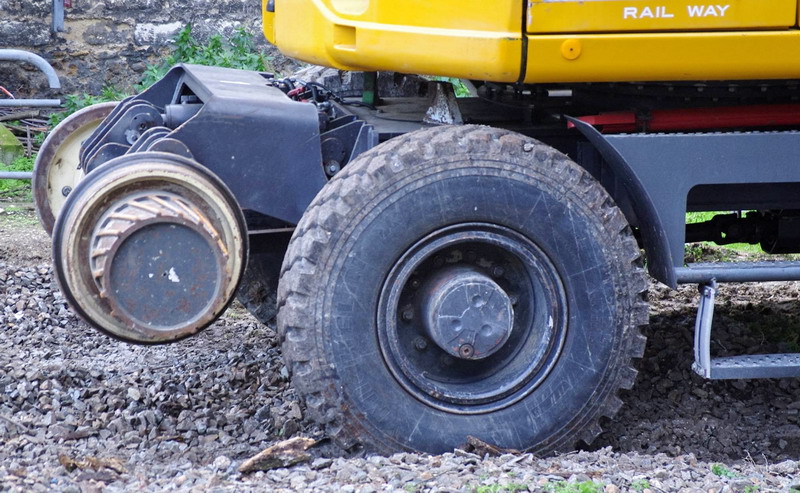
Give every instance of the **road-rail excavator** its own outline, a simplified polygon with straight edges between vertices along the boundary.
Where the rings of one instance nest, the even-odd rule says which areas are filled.
[[[307,62],[363,74],[363,95],[350,98],[318,82],[207,66],[179,65],[148,89],[121,102],[90,107],[66,119],[48,136],[36,163],[34,187],[40,220],[53,237],[55,277],[73,309],[89,324],[113,337],[139,344],[168,343],[196,334],[219,317],[236,295],[262,323],[277,319],[285,363],[310,415],[346,450],[449,452],[473,437],[501,448],[547,453],[591,442],[600,432],[600,420],[621,408],[620,390],[632,388],[646,341],[639,329],[648,322],[647,273],[664,285],[695,284],[701,289],[694,344],[694,372],[711,379],[800,377],[800,354],[719,355],[711,334],[715,296],[723,283],[800,280],[800,260],[685,263],[686,242],[752,243],[773,254],[800,253],[800,35],[797,0],[590,0],[263,0],[263,34],[285,54]],[[377,72],[429,75],[415,98],[382,95]],[[717,211],[706,220],[686,225],[687,212]],[[452,82],[457,80],[471,95],[456,98]]]

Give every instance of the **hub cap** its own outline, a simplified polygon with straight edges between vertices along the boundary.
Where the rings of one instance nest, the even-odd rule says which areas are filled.
[[[488,412],[508,406],[532,392],[547,376],[559,356],[566,333],[566,294],[557,271],[546,254],[527,238],[508,228],[493,224],[469,223],[444,228],[431,234],[408,249],[398,260],[384,283],[379,300],[377,325],[380,347],[388,368],[400,384],[415,397],[433,407],[453,413],[472,414]]]
[[[510,336],[513,324],[513,311],[510,298],[503,289],[488,276],[475,269],[466,267],[450,267],[435,274],[424,289],[421,302],[425,325],[430,336],[439,347],[451,355],[459,358],[476,360],[485,358],[493,354],[504,345]]]

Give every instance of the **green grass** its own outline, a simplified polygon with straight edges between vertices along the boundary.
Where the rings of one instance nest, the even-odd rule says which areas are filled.
[[[721,464],[713,464],[711,467],[711,472],[715,475],[723,478],[732,479],[738,477],[738,475],[729,469],[725,466]]]
[[[738,243],[733,243],[735,244],[723,245],[721,247],[743,253],[759,254],[763,254],[765,253],[758,244]],[[697,223],[711,220],[714,216],[722,213],[723,212],[712,211],[707,212],[691,212],[686,214],[686,223],[689,224]],[[702,242],[703,245],[717,245],[712,242]],[[688,249],[691,245],[687,245]]]
[[[475,488],[475,493],[514,493],[522,491],[529,491],[528,485],[519,483],[510,483],[504,485],[498,484],[486,485],[482,485]]]
[[[649,480],[642,478],[635,480],[631,482],[630,487],[633,491],[640,493],[646,489],[650,489],[651,487]]]
[[[28,201],[31,200],[31,184],[30,180],[0,180],[0,199],[11,199]],[[21,157],[8,164],[0,163],[0,171],[29,172],[33,170],[33,166],[35,161],[35,157]]]
[[[550,482],[544,485],[544,491],[554,493],[602,493],[605,487],[600,483],[592,481],[587,481],[576,483],[569,483],[565,481],[558,481],[554,482]]]

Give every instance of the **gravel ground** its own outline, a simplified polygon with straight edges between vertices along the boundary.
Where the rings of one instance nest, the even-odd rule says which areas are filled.
[[[0,491],[334,491],[682,491],[787,491],[800,484],[800,379],[709,382],[696,377],[690,370],[692,329],[697,299],[694,287],[674,292],[654,284],[651,293],[652,309],[648,348],[636,383],[618,417],[603,424],[606,432],[584,450],[558,457],[540,458],[525,454],[483,458],[463,451],[442,455],[342,456],[303,415],[303,409],[286,377],[274,329],[260,325],[237,304],[221,320],[195,338],[168,346],[140,347],[118,342],[89,329],[70,312],[51,277],[48,240],[29,213],[0,212]],[[729,285],[721,289],[715,323],[718,353],[796,350],[800,324],[800,282],[770,285]],[[271,445],[295,435],[323,439],[323,446],[313,449],[314,460],[291,468],[242,475],[236,471],[242,461]]]

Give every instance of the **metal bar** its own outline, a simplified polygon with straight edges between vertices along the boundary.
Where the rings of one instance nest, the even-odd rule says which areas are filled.
[[[56,32],[64,32],[64,0],[52,0],[52,18],[51,31],[55,33]]]
[[[693,283],[704,284],[714,280],[718,282],[752,282],[800,280],[800,262],[757,262],[749,263],[740,262],[736,263],[706,264],[691,264],[687,267],[676,268],[677,282],[682,283]]]
[[[0,99],[0,107],[61,107],[61,100],[57,99]]]
[[[713,279],[708,285],[700,286],[701,297],[695,326],[694,341],[694,345],[695,361],[693,367],[694,371],[705,378],[711,378],[711,360],[710,353],[711,331],[713,318],[715,297],[717,285]]]
[[[32,180],[33,172],[10,172],[0,171],[0,179],[11,179],[28,180]]]
[[[771,105],[762,105],[680,109],[652,110],[645,119],[635,112],[613,112],[581,117],[578,119],[599,128],[604,134],[617,133],[627,133],[641,131],[656,132],[706,130],[728,128],[793,126],[800,124],[800,104],[773,104]],[[567,124],[570,128],[574,126],[571,122]]]
[[[362,99],[362,103],[372,106],[379,104],[378,83],[378,76],[377,72],[363,72],[364,81]]]
[[[17,61],[26,62],[35,66],[44,73],[47,78],[51,89],[60,89],[61,85],[57,74],[51,65],[43,58],[33,53],[24,50],[8,49],[0,49],[0,60],[7,61]]]
[[[779,353],[777,354],[762,354],[735,356],[716,358],[711,361],[711,379],[773,378],[800,377],[800,354],[794,353]]]

